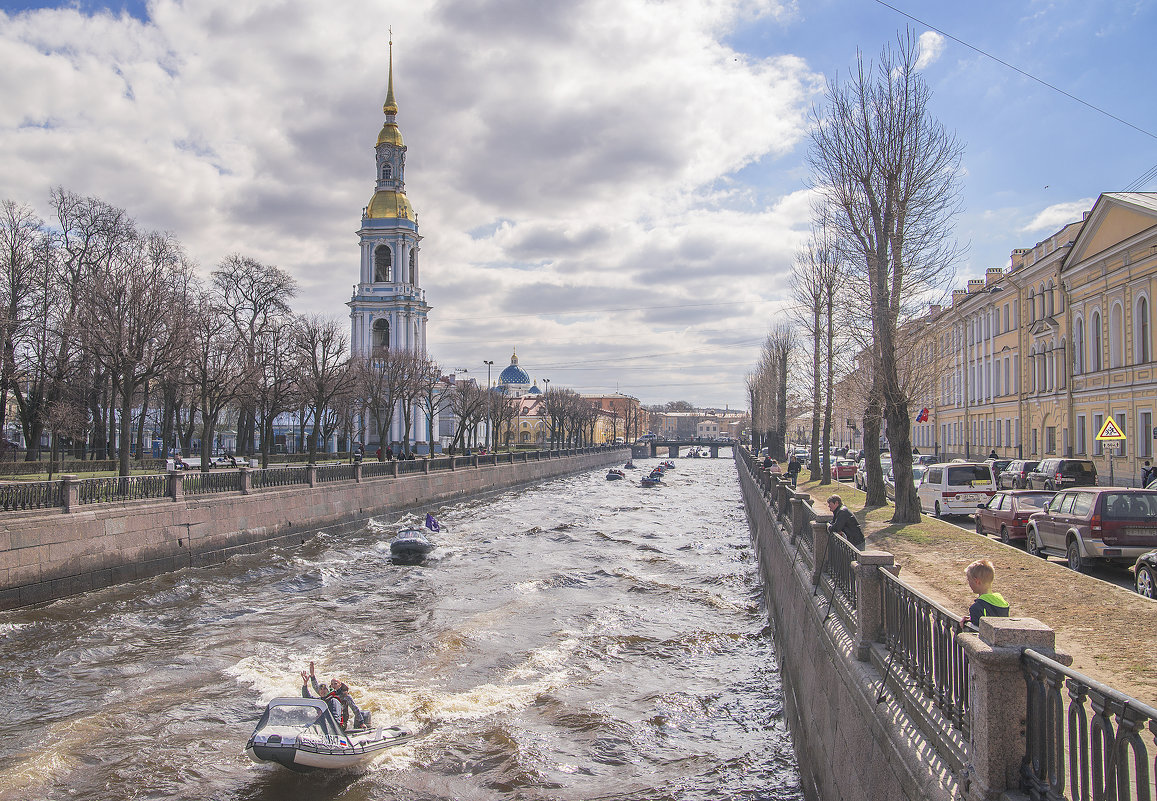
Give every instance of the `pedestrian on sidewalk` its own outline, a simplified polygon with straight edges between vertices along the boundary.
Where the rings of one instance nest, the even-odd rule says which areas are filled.
[[[798,474],[802,468],[802,464],[797,455],[793,452],[788,462],[787,471],[791,481],[792,489],[796,488]]]
[[[1143,464],[1143,469],[1142,469],[1140,486],[1143,488],[1147,487],[1150,481],[1155,477],[1154,473],[1157,472],[1153,469],[1149,460],[1145,460]]]

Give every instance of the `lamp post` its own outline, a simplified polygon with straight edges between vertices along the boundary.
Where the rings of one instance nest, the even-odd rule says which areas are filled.
[[[553,440],[553,430],[552,419],[550,418],[549,397],[549,388],[550,378],[544,378],[543,381],[545,386],[544,395],[544,406],[545,412],[548,418],[548,424],[550,432],[548,443],[548,451],[550,448],[550,444]]]
[[[486,446],[488,453],[491,449],[491,407],[492,401],[491,378],[491,368],[493,364],[493,360],[483,360],[487,367],[487,416],[486,439]]]

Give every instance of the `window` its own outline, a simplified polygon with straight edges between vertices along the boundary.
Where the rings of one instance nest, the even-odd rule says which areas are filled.
[[[375,321],[373,325],[373,336],[372,347],[375,351],[382,350],[388,350],[390,346],[390,326],[388,320],[383,318]]]
[[[416,259],[417,247],[411,249],[409,255],[409,275],[408,282],[412,284],[416,284]]]
[[[1137,301],[1134,319],[1135,345],[1135,363],[1142,364],[1150,362],[1150,328],[1147,298],[1143,296]]]
[[[1093,371],[1099,371],[1103,369],[1103,346],[1101,320],[1099,311],[1094,311],[1090,318],[1090,342],[1092,350],[1090,354],[1089,363]]]
[[[1035,455],[1038,451],[1038,432],[1036,428],[1032,428],[1031,431],[1031,453]]]
[[[1010,359],[1006,356],[1004,360],[1004,382],[1005,394],[1012,394],[1012,387],[1010,381]]]
[[[1120,304],[1114,304],[1110,313],[1110,327],[1109,334],[1110,360],[1109,364],[1111,368],[1122,367],[1124,362],[1123,357],[1124,353],[1123,344],[1123,312]]]
[[[1094,438],[1098,432],[1099,433],[1104,422],[1104,418],[1102,414],[1096,413],[1093,417]],[[1103,454],[1103,443],[1099,440],[1094,439],[1093,448],[1093,454],[1099,456]]]
[[[389,162],[385,162],[382,166],[382,180],[390,180],[392,177],[392,166]]]
[[[389,282],[393,281],[392,270],[392,254],[390,248],[385,245],[379,245],[374,252],[374,282]]]
[[[1052,317],[1055,313],[1054,301],[1055,297],[1055,285],[1050,281],[1047,292],[1047,316]]]
[[[1003,326],[1005,331],[1008,331],[1010,328],[1010,311],[1009,304],[1005,304],[1003,307]]]
[[[1046,442],[1046,452],[1051,453],[1056,453],[1056,426],[1050,426],[1045,428]]]
[[[1117,423],[1119,430],[1123,432],[1127,432],[1126,423],[1126,417],[1125,413],[1116,413],[1113,416]],[[1127,441],[1123,441],[1116,443],[1116,455],[1121,456],[1126,455],[1126,449]]]
[[[1005,423],[1006,431],[1006,444],[1010,447],[1014,446],[1014,442],[1012,436],[1012,423],[1011,419],[1006,419]]]
[[[1035,322],[1036,318],[1036,296],[1034,291],[1030,289],[1028,300],[1029,324]]]
[[[1153,417],[1151,412],[1141,412],[1139,416],[1137,436],[1135,440],[1138,445],[1138,457],[1150,457],[1153,455],[1152,448],[1152,437],[1151,439]]]
[[[1086,436],[1086,419],[1085,415],[1078,415],[1076,419],[1076,454],[1083,455],[1087,453],[1086,446],[1087,439]]]
[[[1074,325],[1073,358],[1073,371],[1076,376],[1083,372],[1084,350],[1085,341],[1084,332],[1084,322],[1082,318],[1077,318]]]

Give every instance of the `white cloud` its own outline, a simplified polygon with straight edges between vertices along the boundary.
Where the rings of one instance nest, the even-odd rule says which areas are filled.
[[[919,35],[918,42],[918,58],[915,66],[917,70],[923,70],[937,61],[944,51],[946,42],[944,36],[934,31],[927,31]]]
[[[1041,231],[1051,233],[1072,222],[1082,219],[1083,214],[1091,209],[1096,199],[1092,198],[1085,198],[1079,200],[1051,205],[1041,211],[1029,222],[1019,229],[1022,233],[1031,233]]]
[[[760,59],[732,52],[722,41],[741,18],[778,19],[795,13],[794,4],[754,0],[682,0],[661,4],[638,0],[579,0],[565,5],[528,0],[445,0],[438,4],[295,0],[240,5],[231,0],[153,0],[149,22],[60,8],[0,17],[0,66],[9,88],[0,110],[0,167],[7,197],[36,205],[46,217],[49,189],[58,185],[123,206],[144,227],[172,230],[207,272],[228,253],[243,252],[292,271],[303,288],[296,310],[342,317],[358,272],[356,229],[373,189],[373,143],[380,127],[387,70],[386,28],[392,24],[398,120],[408,147],[407,190],[421,223],[423,284],[434,307],[429,330],[432,355],[449,363],[494,358],[518,343],[524,365],[560,365],[549,378],[585,390],[619,388],[655,402],[677,395],[706,403],[743,402],[742,375],[756,357],[703,365],[702,341],[759,340],[766,329],[768,304],[783,298],[784,275],[806,219],[806,203],[794,194],[773,211],[757,206],[728,176],[757,162],[769,165],[801,144],[807,111],[823,80],[792,55]],[[630,353],[662,353],[670,379],[701,384],[700,390],[632,390]],[[581,319],[558,311],[682,305],[686,310],[595,312]],[[606,370],[568,373],[564,366],[605,352]],[[695,305],[745,300],[734,308]]]

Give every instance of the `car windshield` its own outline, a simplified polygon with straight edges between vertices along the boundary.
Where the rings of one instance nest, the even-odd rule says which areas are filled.
[[[1053,497],[1053,493],[1045,492],[1017,496],[1016,500],[1019,509],[1030,510],[1039,510],[1044,509],[1048,502]]]
[[[991,484],[991,474],[987,465],[953,465],[948,467],[948,486],[972,486],[976,484]]]
[[[1132,520],[1149,522],[1157,516],[1157,492],[1140,492],[1116,493],[1106,493],[1103,500],[1102,511],[1102,517],[1107,520]]]
[[[1060,471],[1062,475],[1073,476],[1094,475],[1096,471],[1092,462],[1078,461],[1071,461],[1067,462],[1061,462]]]

